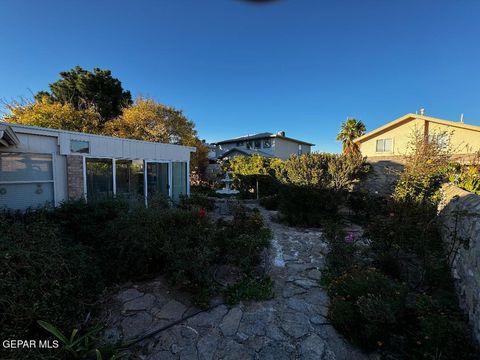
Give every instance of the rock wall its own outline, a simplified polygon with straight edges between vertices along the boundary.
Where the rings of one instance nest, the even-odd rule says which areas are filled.
[[[445,184],[442,189],[443,195],[439,210],[439,217],[442,235],[443,240],[448,244],[458,243],[458,239],[462,239],[468,242],[468,248],[465,248],[459,244],[458,248],[458,252],[453,263],[452,270],[454,281],[460,301],[460,305],[468,317],[475,337],[478,343],[480,343],[480,196],[468,192],[450,184]]]
[[[383,159],[367,158],[367,162],[372,166],[371,172],[359,184],[359,190],[364,191],[373,195],[383,196],[387,196],[391,195],[400,173],[403,169],[403,165],[399,158],[391,159]]]

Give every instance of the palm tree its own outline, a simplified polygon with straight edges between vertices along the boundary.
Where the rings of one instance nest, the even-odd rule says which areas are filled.
[[[340,131],[335,139],[338,141],[342,141],[343,145],[343,150],[344,154],[359,154],[359,149],[358,145],[353,140],[365,134],[366,130],[365,124],[361,121],[354,118],[349,118],[344,122],[342,123]]]

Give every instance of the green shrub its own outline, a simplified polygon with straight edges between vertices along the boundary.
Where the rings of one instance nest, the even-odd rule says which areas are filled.
[[[475,194],[480,195],[480,164],[478,164],[480,159],[477,159],[475,164],[468,166],[463,166],[456,169],[455,173],[450,176],[449,180],[457,186]],[[480,156],[480,152],[477,156]]]
[[[328,288],[328,293],[331,299],[331,305],[329,311],[329,318],[333,325],[350,341],[367,349],[373,349],[386,342],[397,330],[404,311],[406,289],[401,285],[390,279],[374,268],[369,268],[365,270],[357,269],[343,275],[331,282]]]
[[[261,206],[262,206],[268,210],[276,210],[278,209],[279,197],[278,195],[272,195],[270,196],[262,197],[259,202]]]
[[[251,273],[260,262],[262,250],[266,248],[270,245],[271,233],[269,229],[264,227],[263,218],[256,208],[254,211],[248,211],[243,207],[238,207],[233,210],[233,219],[230,221],[219,220],[217,226],[218,230],[215,236],[215,241],[214,246],[217,252],[217,262],[232,264],[239,266],[247,273]]]
[[[223,290],[224,302],[228,305],[234,305],[242,301],[246,301],[255,300],[259,301],[272,299],[274,295],[273,290],[273,281],[269,277],[259,278],[254,278],[246,276],[239,283],[230,286]]]
[[[126,200],[103,199],[105,200],[89,201],[88,203],[83,200],[69,201],[54,209],[53,214],[54,221],[60,225],[63,234],[75,242],[95,248],[102,245],[104,238],[111,236],[105,230],[105,225],[128,211],[130,206]]]
[[[303,187],[288,185],[284,185],[281,189],[279,197],[279,209],[283,218],[289,225],[296,226],[319,226],[327,220],[336,217],[338,210],[338,206],[340,198],[338,194],[330,190],[326,190],[310,187]]]
[[[246,199],[253,198],[257,198],[257,184],[258,186],[258,190],[259,196],[270,196],[278,194],[279,184],[277,180],[273,177],[269,175],[264,175],[256,174],[248,175],[236,174],[234,184],[235,188],[239,190],[241,197]]]
[[[103,281],[95,262],[91,258],[83,245],[64,239],[56,224],[52,221],[47,211],[40,211],[21,214],[3,214],[0,218],[0,314],[0,338],[5,339],[26,339],[35,338],[39,335],[38,319],[46,319],[63,327],[73,326],[89,309],[87,305],[96,297],[102,287]]]
[[[211,221],[198,210],[166,209],[145,208],[125,214],[109,224],[107,232],[114,235],[105,240],[103,251],[104,274],[113,281],[122,281],[145,278],[155,275],[164,271],[174,284],[195,290],[207,283],[208,267],[211,257],[211,252],[208,248],[211,235],[214,231]]]
[[[324,227],[324,235],[328,244],[328,254],[326,258],[325,267],[322,271],[321,281],[324,286],[328,286],[332,281],[341,275],[348,272],[353,268],[357,267],[363,262],[361,258],[361,253],[357,243],[358,240],[356,235],[350,232],[345,232],[340,225],[333,222],[327,222]]]
[[[410,350],[412,358],[418,358],[437,359],[439,354],[446,359],[475,359],[478,355],[471,341],[469,328],[463,315],[459,312],[443,306],[430,296],[423,294],[417,296],[415,300],[414,311],[414,324],[408,346]]]
[[[193,194],[190,196],[182,196],[180,199],[179,207],[188,210],[202,208],[208,211],[213,211],[215,207],[215,201],[207,196],[200,194]]]

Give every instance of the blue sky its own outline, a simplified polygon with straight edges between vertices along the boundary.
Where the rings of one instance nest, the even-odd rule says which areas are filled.
[[[80,65],[85,68],[100,67],[110,69],[134,95],[142,94],[184,110],[186,115],[196,123],[200,137],[211,141],[256,132],[285,130],[287,135],[315,143],[319,151],[340,151],[340,145],[334,140],[340,124],[348,115],[364,120],[369,130],[423,106],[427,115],[456,120],[463,111],[467,123],[480,125],[480,1],[460,0],[456,1],[312,0],[279,0],[260,6],[238,0],[152,0],[52,1],[1,0],[0,5],[0,32],[2,39],[0,62],[0,97],[7,100],[20,96],[29,96],[57,79],[59,72]]]

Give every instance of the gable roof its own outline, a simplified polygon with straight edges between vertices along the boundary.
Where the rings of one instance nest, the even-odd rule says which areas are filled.
[[[260,133],[233,138],[220,141],[213,143],[214,144],[219,145],[217,144],[222,144],[236,142],[251,140],[261,139],[272,138],[281,138],[287,140],[288,140],[302,144],[311,146],[315,146],[315,144],[310,143],[296,139],[284,136],[278,134],[274,134],[270,132],[264,132]]]
[[[403,124],[415,119],[419,119],[447,126],[460,128],[480,132],[480,126],[471,125],[460,122],[458,122],[431,117],[428,116],[409,113],[384,125],[373,130],[355,139],[354,142],[362,142],[371,138],[382,132]]]

